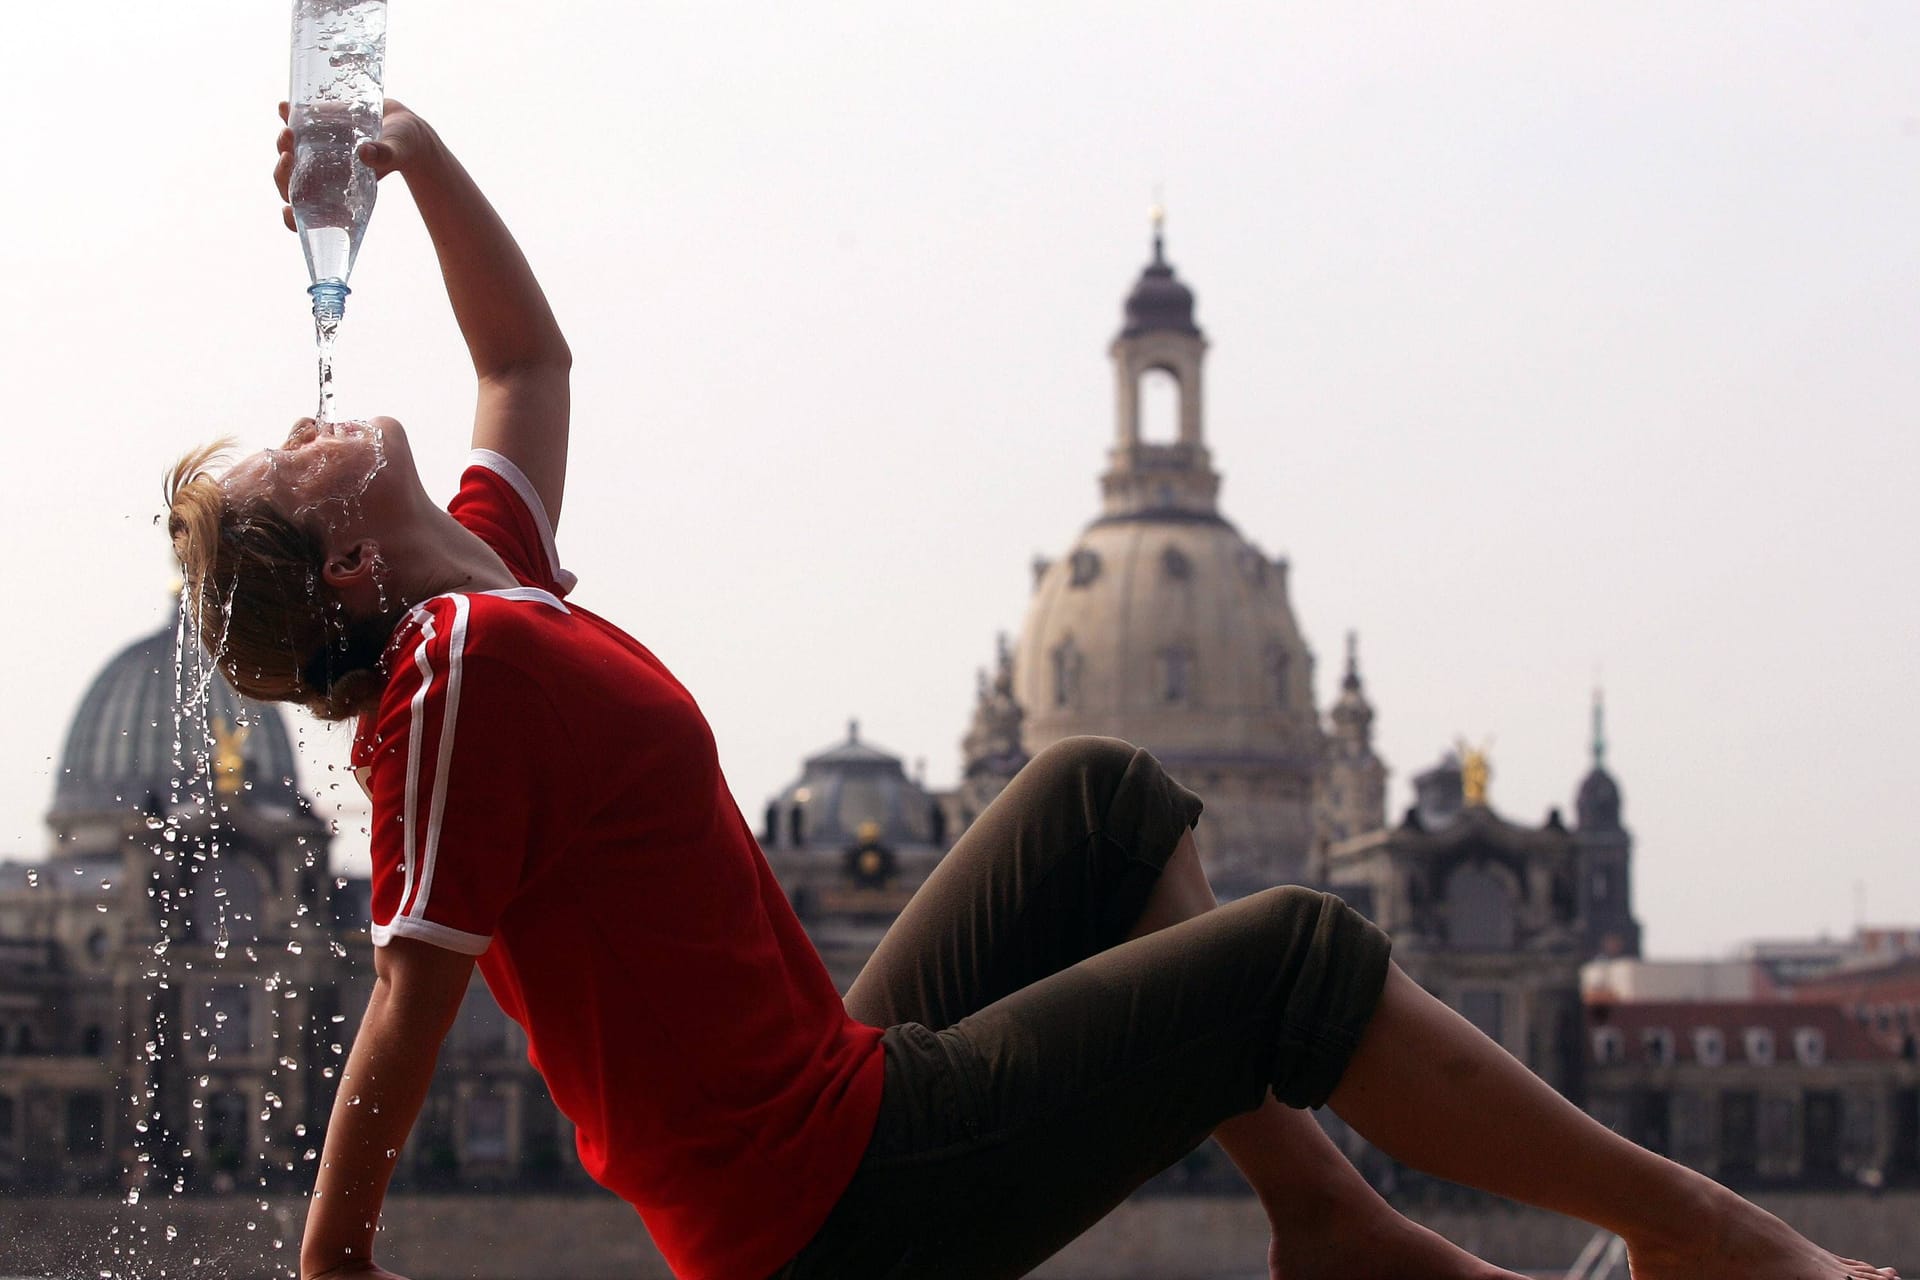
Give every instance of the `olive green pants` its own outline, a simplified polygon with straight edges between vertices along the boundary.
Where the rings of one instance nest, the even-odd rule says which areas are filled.
[[[1199,819],[1200,800],[1171,779],[1150,755],[1115,739],[1075,738],[1043,751],[960,839],[893,925],[845,999],[856,1019],[887,1029],[884,1098],[862,1165],[823,1227],[775,1280],[865,1280],[870,1277],[985,1279],[1022,1275],[1108,1213],[1136,1187],[1198,1146],[1220,1122],[1258,1106],[1269,1092],[1293,1107],[1319,1107],[1334,1088],[1378,999],[1388,967],[1387,938],[1334,897],[1295,887],[1273,888],[1139,940],[1125,941],[1182,834]]]

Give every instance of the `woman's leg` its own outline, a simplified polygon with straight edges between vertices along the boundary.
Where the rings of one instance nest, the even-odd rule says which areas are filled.
[[[1269,1095],[1257,1109],[1226,1121],[1213,1134],[1256,1192],[1274,1230],[1268,1265],[1273,1280],[1394,1278],[1449,1277],[1459,1280],[1519,1280],[1513,1273],[1495,1268],[1399,1214],[1379,1196],[1326,1135],[1308,1111],[1287,1107]],[[1190,834],[1183,837],[1136,923],[1132,936],[1144,936],[1211,911],[1218,905]]]
[[[1588,1221],[1626,1239],[1635,1280],[1839,1280],[1843,1277],[1885,1277],[1894,1273],[1837,1257],[1807,1241],[1783,1223],[1708,1179],[1617,1136],[1574,1106],[1395,967],[1364,1034],[1329,1102],[1336,1112],[1379,1149],[1425,1172]]]
[[[1052,745],[1036,756],[955,843],[891,926],[845,997],[850,1014],[869,1025],[883,1027],[914,1022],[938,1031],[995,1001],[1125,940],[1151,896],[1167,860],[1201,813],[1200,801],[1168,776],[1150,754],[1118,739],[1077,736]]]

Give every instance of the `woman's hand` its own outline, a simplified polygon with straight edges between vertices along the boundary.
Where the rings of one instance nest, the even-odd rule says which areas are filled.
[[[356,156],[381,179],[393,172],[403,172],[440,146],[438,137],[427,123],[395,99],[385,99],[380,140],[361,142]],[[295,134],[291,128],[283,128],[278,136],[274,180],[283,205],[283,220],[290,231],[297,228],[289,198],[289,185],[295,162]],[[289,104],[281,101],[278,111],[283,122],[289,118]]]

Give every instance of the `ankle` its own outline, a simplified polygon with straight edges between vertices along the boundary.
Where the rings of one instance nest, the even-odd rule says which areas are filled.
[[[1647,1211],[1643,1217],[1613,1229],[1635,1252],[1653,1256],[1685,1256],[1714,1251],[1728,1221],[1727,1202],[1733,1194],[1710,1179],[1691,1170],[1682,1170],[1685,1176],[1675,1179],[1675,1185],[1641,1201]]]

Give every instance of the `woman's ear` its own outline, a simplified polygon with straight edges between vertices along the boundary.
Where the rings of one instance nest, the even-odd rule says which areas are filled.
[[[339,546],[331,550],[321,566],[321,578],[352,615],[364,616],[379,606],[381,586],[378,577],[384,568],[380,559],[378,543],[371,539],[359,539]]]

